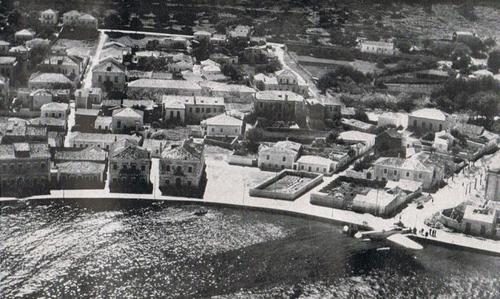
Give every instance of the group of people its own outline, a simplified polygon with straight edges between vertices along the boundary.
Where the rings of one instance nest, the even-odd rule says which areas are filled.
[[[420,235],[427,237],[431,236],[432,237],[436,237],[437,231],[438,230],[434,229],[431,228],[426,231],[424,228],[421,228],[419,231]],[[413,234],[417,234],[417,228],[413,228],[412,231]]]

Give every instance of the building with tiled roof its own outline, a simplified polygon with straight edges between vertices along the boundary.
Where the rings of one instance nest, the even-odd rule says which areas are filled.
[[[29,122],[31,126],[40,127],[46,127],[49,132],[58,132],[65,133],[67,129],[67,120],[62,118],[42,117],[38,117],[40,118],[36,118],[30,119],[30,121]]]
[[[44,71],[49,72],[61,73],[65,75],[73,78],[77,78],[80,76],[82,69],[82,60],[74,56],[62,55],[51,55],[46,58],[39,64],[39,68]]]
[[[14,77],[17,67],[17,59],[16,57],[8,56],[3,56],[1,57],[0,58],[0,75],[4,76],[10,80],[12,80]]]
[[[43,105],[49,103],[51,103],[54,97],[54,94],[50,91],[46,89],[38,89],[36,90],[31,92],[29,96],[30,96],[31,104],[30,106],[32,110],[40,110]]]
[[[271,170],[293,169],[296,161],[300,154],[302,149],[302,144],[290,141],[282,141],[272,144],[260,144],[258,152],[258,166],[260,169]]]
[[[107,159],[107,152],[103,149],[99,147],[94,146],[81,149],[76,149],[70,148],[72,149],[65,148],[57,150],[54,155],[54,162],[59,163],[73,161],[79,161],[92,162],[104,164]]]
[[[39,20],[41,24],[48,25],[57,25],[59,21],[59,12],[55,10],[51,9],[46,9],[40,13],[40,17]]]
[[[207,119],[202,121],[201,125],[204,130],[206,136],[232,137],[241,136],[244,130],[244,123],[242,120],[226,114],[224,113]]]
[[[260,91],[255,94],[254,106],[254,110],[257,115],[272,120],[284,120],[293,121],[297,119],[300,111],[303,111],[304,105],[304,97],[296,93],[288,91],[265,90],[267,91]]]
[[[124,139],[131,140],[138,142],[141,140],[141,137],[133,135],[121,134],[111,134],[91,133],[87,133],[77,132],[72,136],[70,138],[70,143],[72,147],[77,148],[84,148],[89,147],[96,146],[103,149],[109,150],[111,146],[114,142],[119,141]]]
[[[188,189],[200,187],[205,170],[204,148],[202,144],[196,144],[191,140],[188,139],[183,142],[181,146],[174,147],[164,150],[161,156],[159,174],[159,182],[160,188],[167,188]]]
[[[62,21],[65,26],[66,25],[72,25],[76,24],[77,20],[81,13],[76,10],[72,10],[64,13],[63,12]]]
[[[74,87],[74,83],[70,79],[64,75],[59,73],[35,73],[31,75],[31,76],[28,82],[28,87],[31,89],[71,89]]]
[[[200,96],[202,91],[200,86],[197,82],[180,80],[172,80],[150,79],[137,79],[139,80],[132,81],[128,83],[128,92],[133,94],[152,93],[166,95],[175,95],[196,96]]]
[[[297,170],[312,172],[328,175],[332,174],[336,168],[336,162],[328,158],[318,156],[310,155],[302,155],[296,162],[297,166],[296,167]]]
[[[201,86],[203,95],[214,97],[222,97],[226,99],[237,99],[241,101],[246,101],[250,102],[253,98],[256,92],[254,88],[249,87],[245,85],[237,84],[230,84],[218,82],[210,81],[200,81],[199,84]]]
[[[42,105],[40,109],[42,118],[43,117],[49,117],[53,118],[66,119],[70,109],[69,108],[69,104],[65,103],[54,102],[50,102],[43,105]]]
[[[448,129],[451,125],[448,114],[441,111],[441,110],[433,108],[425,108],[414,111],[408,115],[408,127],[414,130],[427,131],[437,132]]]
[[[419,155],[415,155],[407,159],[406,158],[388,157],[383,157],[376,160],[373,164],[374,179],[381,180],[383,179],[388,180],[397,181],[401,179],[417,181],[422,183],[423,188],[431,188],[441,181],[444,177],[444,173],[436,165],[426,162],[425,157],[419,157]]]
[[[84,161],[69,161],[67,162],[58,163],[52,171],[52,180],[57,181],[57,188],[64,189],[99,189],[104,187],[104,181],[106,164]]]
[[[144,116],[144,112],[140,110],[127,107],[128,108],[122,108],[114,110],[112,116],[112,124],[111,129],[113,133],[123,133],[121,132],[127,133],[131,131],[136,131],[140,130],[143,126]]]
[[[87,88],[77,89],[74,94],[75,98],[76,106],[76,108],[83,108],[88,109],[93,108],[100,105],[102,101],[102,92],[101,88],[95,87],[90,87],[92,88]]]
[[[18,42],[27,41],[32,39],[35,37],[35,33],[33,30],[29,29],[23,29],[16,32],[15,32],[14,36],[16,41]]]
[[[106,91],[116,90],[121,91],[124,89],[126,82],[126,68],[121,64],[117,61],[111,58],[100,61],[92,70],[92,87],[98,87]]]
[[[224,98],[220,97],[189,96],[184,96],[166,95],[162,97],[162,102],[164,114],[164,119],[167,121],[172,121],[180,123],[198,124],[203,120],[215,116],[224,112],[225,110],[225,103]]]
[[[0,40],[0,55],[6,55],[8,53],[10,45],[10,43],[6,41]]]
[[[41,127],[31,126],[28,121],[22,120],[10,120],[6,123],[0,123],[0,134],[2,137],[2,143],[7,144],[20,143],[24,142],[37,143],[46,143],[48,139],[48,131],[46,127]]]
[[[45,194],[49,191],[50,171],[50,155],[48,143],[14,143],[12,144],[0,144],[0,174],[1,196],[26,196],[36,194]]]
[[[111,116],[97,116],[97,117],[94,124],[94,129],[98,131],[112,132],[111,131],[113,119]]]
[[[150,154],[146,149],[139,147],[135,141],[127,140],[121,140],[113,144],[109,154],[109,173],[110,189],[113,191],[120,191],[133,190],[139,192],[150,192],[150,180],[151,158]]]

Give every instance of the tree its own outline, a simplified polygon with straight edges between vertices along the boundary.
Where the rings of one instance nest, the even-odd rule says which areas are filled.
[[[224,75],[230,78],[231,78],[232,81],[241,81],[243,78],[244,74],[240,66],[239,65],[231,64],[223,64],[221,70]]]
[[[496,73],[500,71],[500,50],[493,50],[489,55],[488,62],[487,60],[488,67],[492,72]]]
[[[130,24],[130,29],[135,30],[139,30],[143,28],[143,24],[141,20],[137,17],[135,17],[131,19]]]
[[[409,53],[412,46],[412,44],[407,40],[398,40],[396,43],[396,47],[403,53],[407,54]]]
[[[105,28],[109,28],[112,29],[117,28],[122,24],[122,20],[118,14],[114,13],[110,14],[104,18],[104,24]]]
[[[470,56],[471,52],[470,48],[466,45],[461,43],[458,43],[452,53],[453,68],[460,70],[462,74],[468,74],[471,63],[471,58]]]
[[[475,104],[474,107],[478,114],[484,117],[488,120],[493,120],[495,116],[499,113],[498,108],[500,101],[500,97],[497,93],[491,92],[479,92],[472,97]]]

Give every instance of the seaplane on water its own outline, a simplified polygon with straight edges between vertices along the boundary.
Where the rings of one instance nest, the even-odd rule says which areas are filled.
[[[402,227],[397,225],[395,225],[387,229],[367,231],[359,231],[353,236],[358,239],[374,241],[383,240],[387,240],[406,248],[416,250],[422,250],[423,246],[407,237],[406,234],[410,233],[411,229]]]

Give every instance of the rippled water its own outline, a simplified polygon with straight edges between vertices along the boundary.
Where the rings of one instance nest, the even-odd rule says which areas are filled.
[[[499,297],[500,283],[499,276],[500,258],[426,245],[425,251],[413,252],[396,248],[389,250],[376,250],[390,244],[361,242],[342,235],[340,226],[269,213],[221,208],[210,208],[204,217],[193,216],[197,206],[93,200],[76,202],[60,202],[2,205],[0,216],[0,288],[2,297],[8,298],[17,296],[34,297],[111,297],[126,298],[149,297],[297,297],[430,297]]]

